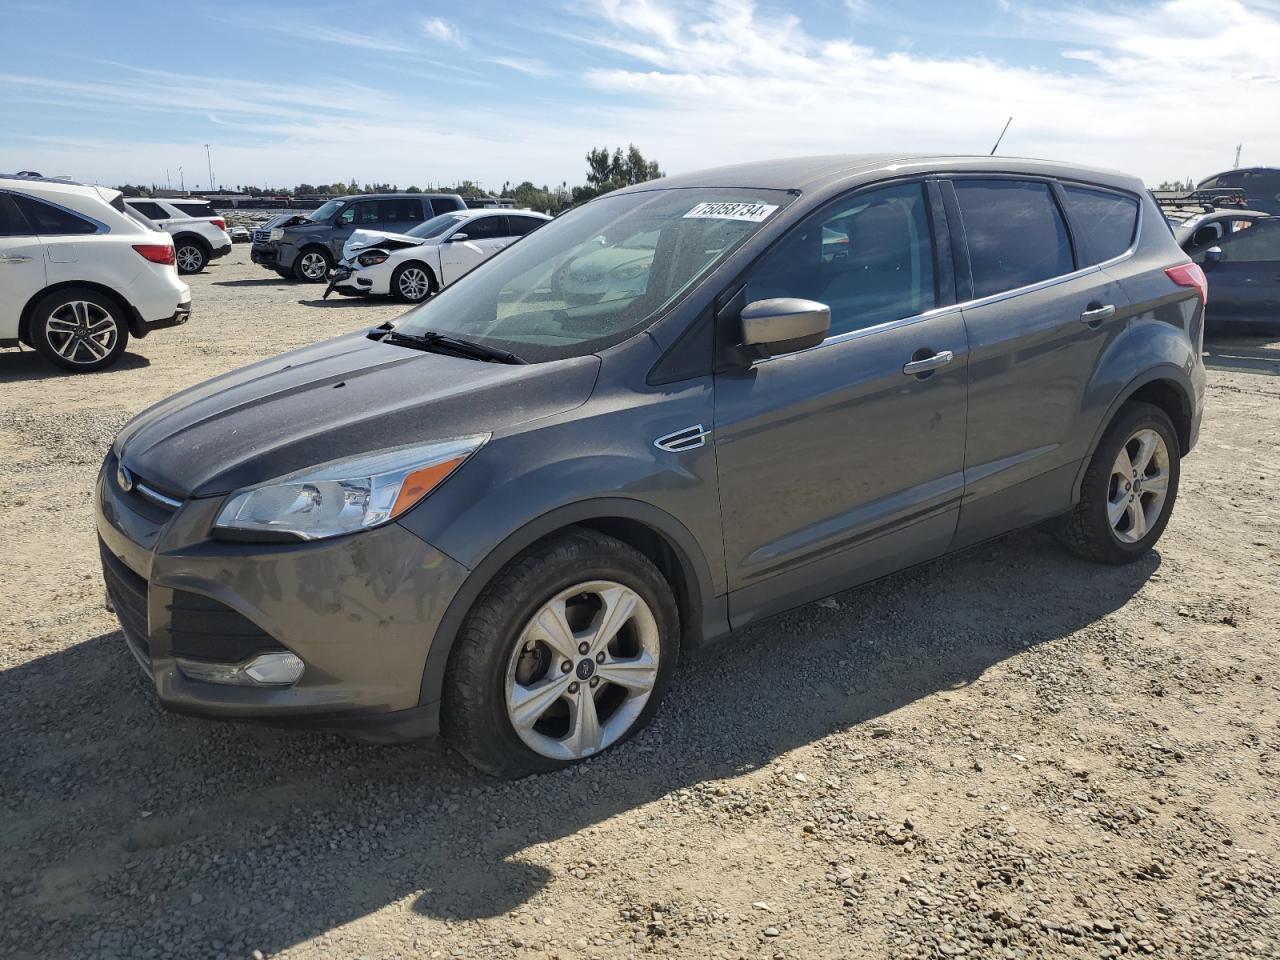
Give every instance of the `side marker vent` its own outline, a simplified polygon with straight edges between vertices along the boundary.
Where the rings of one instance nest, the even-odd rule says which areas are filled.
[[[663,436],[654,441],[654,446],[662,450],[672,452],[682,452],[699,448],[703,446],[709,433],[701,424],[696,424]]]

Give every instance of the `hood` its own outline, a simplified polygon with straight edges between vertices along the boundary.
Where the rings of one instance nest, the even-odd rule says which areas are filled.
[[[480,362],[380,343],[358,333],[310,346],[235,371],[183,391],[137,415],[119,434],[112,448],[130,470],[158,489],[182,498],[214,496],[327,461],[399,445],[504,430],[581,405],[592,392],[600,360],[592,355],[547,364],[511,365]]]
[[[406,235],[374,230],[358,229],[352,233],[343,246],[343,259],[348,259],[356,253],[366,248],[375,246],[382,249],[391,250],[421,245],[425,242],[423,239]]]

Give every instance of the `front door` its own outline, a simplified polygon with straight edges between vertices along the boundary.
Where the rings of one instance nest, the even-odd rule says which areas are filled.
[[[441,246],[442,285],[448,285],[478,265],[514,240],[510,237],[505,215],[487,215],[470,218],[460,224]]]
[[[1222,255],[1216,263],[1208,259],[1206,251],[1199,251],[1192,256],[1205,270],[1209,285],[1207,316],[1210,321],[1280,322],[1280,217],[1253,221],[1249,227],[1225,235],[1216,243]]]
[[[732,623],[736,626],[943,553],[954,536],[962,490],[967,380],[967,341],[959,310],[946,308],[950,275],[936,260],[927,192],[920,182],[857,191],[827,205],[794,228],[751,268],[740,303],[794,296],[827,304],[833,317],[829,338],[815,348],[718,373],[715,382],[715,436]]]

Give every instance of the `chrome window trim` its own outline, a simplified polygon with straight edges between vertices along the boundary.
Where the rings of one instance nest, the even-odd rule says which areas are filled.
[[[43,237],[68,237],[100,235],[110,233],[110,226],[88,215],[48,199],[44,197],[13,190],[4,190],[9,196],[20,195],[30,200],[45,204],[93,225],[95,229],[92,234],[38,233],[32,234],[32,236]]]
[[[1133,242],[1127,250],[1108,260],[1030,284],[951,305],[936,308],[916,315],[830,336],[814,346],[798,351],[757,361],[757,365],[784,357],[800,355],[832,345],[860,338],[867,335],[947,315],[953,312],[977,308],[1047,288],[1099,272],[1128,260],[1135,255],[1140,244],[1144,226],[1144,203],[1141,197],[1135,197],[1139,203]],[[1095,186],[1083,181],[1070,180],[1065,182],[1091,187]],[[1100,187],[1118,193],[1128,193],[1114,188]],[[981,179],[976,176],[969,179]]]

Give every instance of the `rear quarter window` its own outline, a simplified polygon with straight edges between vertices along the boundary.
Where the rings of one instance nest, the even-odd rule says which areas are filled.
[[[34,198],[21,194],[14,194],[14,201],[36,234],[43,236],[78,235],[95,234],[98,230],[98,225],[72,212]]]
[[[463,208],[463,205],[453,198],[431,198],[428,202],[431,209],[434,215],[455,211]]]
[[[171,215],[162,207],[158,203],[147,201],[135,200],[137,201],[127,201],[127,205],[151,220],[156,220],[169,219]]]
[[[1072,185],[1064,185],[1065,204],[1072,223],[1077,245],[1081,267],[1097,264],[1120,256],[1131,247],[1135,235],[1139,208],[1137,200],[1131,196],[1114,192]]]
[[[1073,272],[1074,266],[1072,251],[1065,225],[1048,185],[1042,182],[974,179],[954,182],[969,249],[975,299],[1014,289]]]

